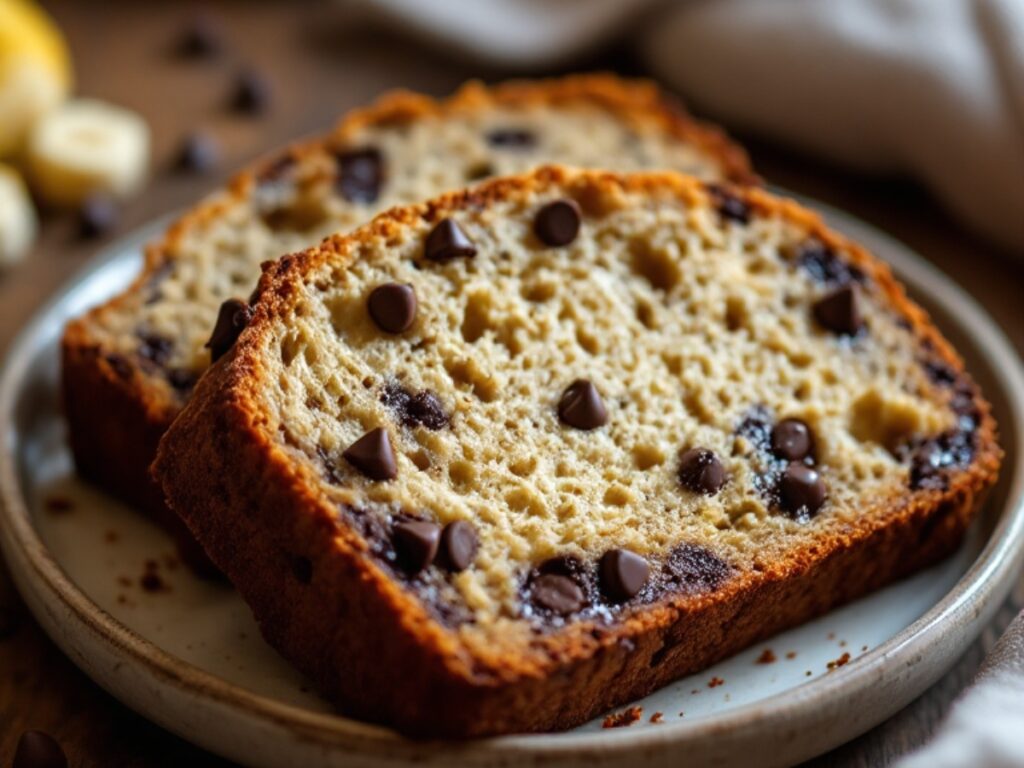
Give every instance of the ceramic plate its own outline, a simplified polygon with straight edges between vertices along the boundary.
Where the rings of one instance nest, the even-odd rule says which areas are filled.
[[[1007,594],[1024,553],[1024,466],[1019,453],[1024,437],[1024,381],[1016,353],[978,305],[940,273],[893,240],[843,213],[826,211],[832,223],[888,260],[961,351],[994,405],[1007,455],[1002,479],[959,553],[940,565],[792,631],[637,701],[643,715],[629,727],[605,729],[600,718],[568,733],[504,737],[461,744],[410,742],[387,730],[338,716],[263,642],[247,608],[230,588],[197,580],[176,559],[172,543],[156,527],[74,478],[58,404],[58,339],[65,320],[123,288],[139,268],[141,244],[162,229],[161,221],[111,247],[40,312],[14,344],[0,381],[0,484],[4,500],[0,528],[4,556],[29,607],[56,643],[97,682],[138,712],[202,747],[247,765],[378,766],[418,761],[428,765],[514,766],[535,764],[604,766],[688,764],[747,765],[753,753],[763,765],[789,765],[827,750],[872,727],[911,701],[945,672],[985,626]]]

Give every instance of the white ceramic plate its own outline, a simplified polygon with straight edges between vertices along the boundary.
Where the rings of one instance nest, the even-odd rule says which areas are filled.
[[[827,211],[832,223],[888,260],[966,357],[995,407],[1007,456],[1002,480],[959,553],[938,566],[639,700],[644,717],[629,727],[602,730],[600,719],[569,733],[506,737],[461,744],[408,742],[388,730],[339,717],[262,641],[246,606],[229,587],[199,581],[175,561],[173,545],[159,529],[74,478],[57,401],[58,339],[65,320],[118,291],[137,271],[141,244],[163,227],[161,221],[111,247],[39,313],[13,347],[0,381],[0,482],[4,502],[0,523],[4,554],[27,604],[56,643],[99,684],[152,720],[207,749],[247,765],[376,766],[418,761],[431,765],[637,765],[675,765],[684,757],[688,764],[748,765],[753,754],[761,765],[787,765],[821,753],[872,727],[908,703],[944,673],[988,622],[1008,592],[1024,554],[1024,467],[1019,452],[1024,439],[1024,376],[1012,347],[977,305],[946,278],[895,241],[842,213]]]

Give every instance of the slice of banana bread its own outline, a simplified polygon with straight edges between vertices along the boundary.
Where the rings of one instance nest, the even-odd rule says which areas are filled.
[[[553,168],[495,181],[416,206],[393,209],[357,231],[267,265],[252,302],[225,310],[215,335],[222,355],[161,443],[154,471],[171,504],[252,607],[268,640],[353,714],[424,736],[462,736],[569,727],[940,558],[954,547],[997,472],[1000,455],[990,409],[951,348],[882,264],[798,206],[758,190],[714,185],[672,174],[617,175]]]
[[[221,303],[230,297],[245,298],[256,284],[261,262],[317,243],[328,234],[348,230],[393,205],[420,201],[485,176],[518,172],[549,161],[626,170],[665,167],[713,179],[752,180],[745,154],[715,128],[696,123],[647,81],[624,81],[606,74],[533,82],[513,82],[488,88],[473,82],[442,103],[406,92],[386,96],[373,106],[349,114],[330,135],[290,149],[239,175],[230,186],[188,213],[148,250],[144,271],[126,292],[68,325],[63,341],[63,385],[70,440],[78,469],[85,476],[173,525],[147,473],[161,435],[177,414],[216,349],[206,346]]]

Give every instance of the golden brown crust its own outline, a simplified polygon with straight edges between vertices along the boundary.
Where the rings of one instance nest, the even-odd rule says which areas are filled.
[[[344,524],[310,464],[295,461],[266,426],[259,404],[262,338],[296,298],[295,284],[326,260],[343,267],[365,245],[396,234],[411,223],[436,220],[458,209],[536,193],[552,186],[609,196],[629,191],[672,196],[692,205],[710,201],[706,184],[673,174],[619,175],[546,168],[525,176],[499,180],[418,206],[393,209],[351,235],[331,238],[320,247],[265,265],[253,319],[232,350],[201,381],[194,398],[161,442],[154,471],[172,505],[251,605],[267,639],[355,716],[387,723],[418,737],[465,736],[567,728],[702,668],[780,630],[802,622],[944,557],[955,547],[998,472],[1000,453],[990,408],[975,388],[974,403],[979,415],[976,451],[971,465],[950,474],[948,488],[911,491],[884,509],[866,509],[859,524],[824,533],[810,546],[757,570],[739,572],[713,591],[695,595],[671,595],[608,626],[581,620],[560,631],[538,636],[528,654],[474,655],[368,555],[366,541]],[[917,336],[967,381],[958,358],[920,309],[909,301],[884,264],[826,228],[815,214],[753,188],[733,192],[762,213],[780,215],[839,250],[872,278]],[[297,558],[313,567],[294,569]]]
[[[650,81],[624,80],[610,74],[591,74],[547,80],[513,81],[489,87],[473,80],[448,99],[439,101],[403,90],[386,94],[371,106],[350,112],[329,135],[299,143],[240,172],[222,193],[190,210],[171,226],[163,238],[147,247],[144,270],[125,292],[69,323],[62,341],[63,361],[62,377],[71,442],[76,463],[82,474],[160,521],[173,524],[145,470],[155,455],[156,442],[180,411],[179,398],[159,375],[141,366],[137,360],[123,355],[119,364],[126,372],[118,373],[106,361],[111,353],[96,330],[103,327],[106,316],[133,307],[150,279],[168,262],[187,233],[215,218],[248,195],[258,172],[286,154],[300,159],[323,146],[342,147],[359,131],[369,126],[415,121],[427,117],[510,105],[592,103],[636,122],[649,124],[682,142],[700,147],[719,162],[726,177],[740,184],[757,182],[745,152],[716,127],[696,121]]]

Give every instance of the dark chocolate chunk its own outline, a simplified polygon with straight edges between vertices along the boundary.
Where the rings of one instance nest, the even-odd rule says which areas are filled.
[[[108,233],[116,226],[119,216],[119,208],[117,203],[111,196],[100,194],[89,196],[83,203],[78,214],[78,225],[79,235],[85,239],[100,237]]]
[[[708,189],[714,199],[718,212],[724,219],[735,221],[742,224],[749,223],[751,213],[749,205],[741,198],[727,188],[717,185],[708,185]]]
[[[735,433],[751,442],[756,449],[764,451],[769,448],[773,416],[763,405],[753,406],[748,410],[736,428]]]
[[[269,107],[271,100],[271,89],[270,84],[266,77],[256,70],[247,69],[238,73],[235,83],[232,97],[231,106],[237,112],[254,115],[264,113]]]
[[[368,312],[376,325],[382,330],[388,333],[397,334],[408,330],[415,320],[417,309],[417,299],[411,284],[389,283],[377,287],[370,294],[367,301]]]
[[[866,278],[861,270],[845,261],[833,250],[817,240],[808,240],[794,249],[794,256],[797,263],[817,282],[829,285],[843,285],[853,282],[863,283]]]
[[[678,473],[678,479],[685,488],[693,492],[709,495],[716,494],[725,483],[725,470],[717,456],[707,448],[698,447],[689,449],[681,455]]]
[[[730,574],[731,568],[725,561],[704,547],[689,543],[684,543],[674,548],[662,566],[662,573],[666,584],[674,588],[691,592],[697,592],[715,589],[723,583]]]
[[[541,207],[535,216],[533,224],[534,233],[546,245],[553,247],[563,246],[572,242],[578,234],[581,222],[581,214],[579,206],[573,199],[561,199],[548,203]]]
[[[435,431],[445,427],[448,423],[449,419],[439,398],[432,392],[428,390],[412,393],[400,385],[392,382],[386,385],[381,395],[381,401],[397,413],[403,425],[410,427],[422,426]]]
[[[636,595],[646,583],[650,574],[650,567],[644,558],[628,550],[622,549],[614,549],[605,553],[600,559],[599,572],[601,588],[605,595],[614,602],[622,602]]]
[[[204,346],[211,351],[211,362],[215,362],[228,351],[251,320],[251,310],[245,302],[236,298],[231,298],[223,302],[219,310],[217,319],[210,338]]]
[[[158,366],[163,366],[169,359],[173,351],[174,345],[172,340],[157,334],[149,333],[139,333],[140,345],[138,349],[138,354],[143,358],[150,361]]]
[[[373,203],[378,199],[384,176],[384,166],[382,152],[373,146],[340,152],[336,157],[339,168],[337,186],[342,196],[348,201],[358,203]]]
[[[571,384],[564,392],[559,402],[557,411],[560,420],[569,426],[582,430],[591,430],[607,424],[608,414],[595,385],[588,380],[578,379]]]
[[[190,133],[183,141],[176,162],[178,169],[186,172],[203,173],[208,172],[216,168],[220,161],[220,145],[214,137],[208,134],[200,132]]]
[[[463,571],[471,565],[479,548],[479,540],[475,529],[472,524],[462,520],[457,520],[446,525],[442,531],[440,544],[443,561],[448,569],[455,572]]]
[[[792,462],[786,467],[779,481],[779,495],[782,508],[799,519],[809,518],[815,514],[825,501],[826,493],[825,485],[817,471],[799,462]]]
[[[861,328],[863,321],[860,305],[859,289],[853,284],[847,284],[830,292],[814,303],[813,308],[814,317],[823,327],[838,334],[853,335]]]
[[[947,363],[941,360],[930,360],[923,363],[924,370],[930,381],[939,386],[948,387],[955,383],[958,377],[954,369]]]
[[[452,219],[447,218],[440,221],[431,231],[426,238],[424,254],[427,259],[434,261],[445,261],[460,257],[472,257],[476,255],[477,249],[456,222]]]
[[[38,730],[31,730],[23,733],[18,741],[13,758],[12,768],[67,768],[68,762],[65,754],[59,743],[50,735]]]
[[[948,478],[945,470],[951,467],[967,466],[973,458],[975,449],[974,429],[977,425],[971,419],[970,428],[953,430],[923,441],[911,448],[910,487],[915,490],[924,489],[933,489],[944,490],[948,485]]]
[[[508,128],[494,129],[487,133],[486,140],[491,146],[509,149],[525,149],[533,147],[536,143],[536,137],[534,133],[526,129]]]
[[[555,614],[566,615],[580,610],[583,606],[585,598],[583,591],[569,576],[547,573],[539,576],[532,581],[530,593],[532,602],[538,607]]]
[[[793,418],[781,420],[771,431],[771,447],[774,454],[779,457],[791,461],[797,461],[803,459],[811,454],[813,446],[813,437],[807,424],[801,420]]]
[[[390,480],[397,476],[397,464],[388,433],[385,429],[378,427],[368,432],[349,446],[343,453],[343,457],[361,473],[372,480]]]
[[[221,27],[209,15],[198,15],[189,21],[182,33],[177,52],[183,57],[196,58],[211,58],[220,54],[223,49],[223,37]]]
[[[406,572],[413,574],[420,572],[429,566],[433,561],[438,551],[442,531],[438,525],[424,521],[405,521],[395,525],[392,537],[398,563]]]

